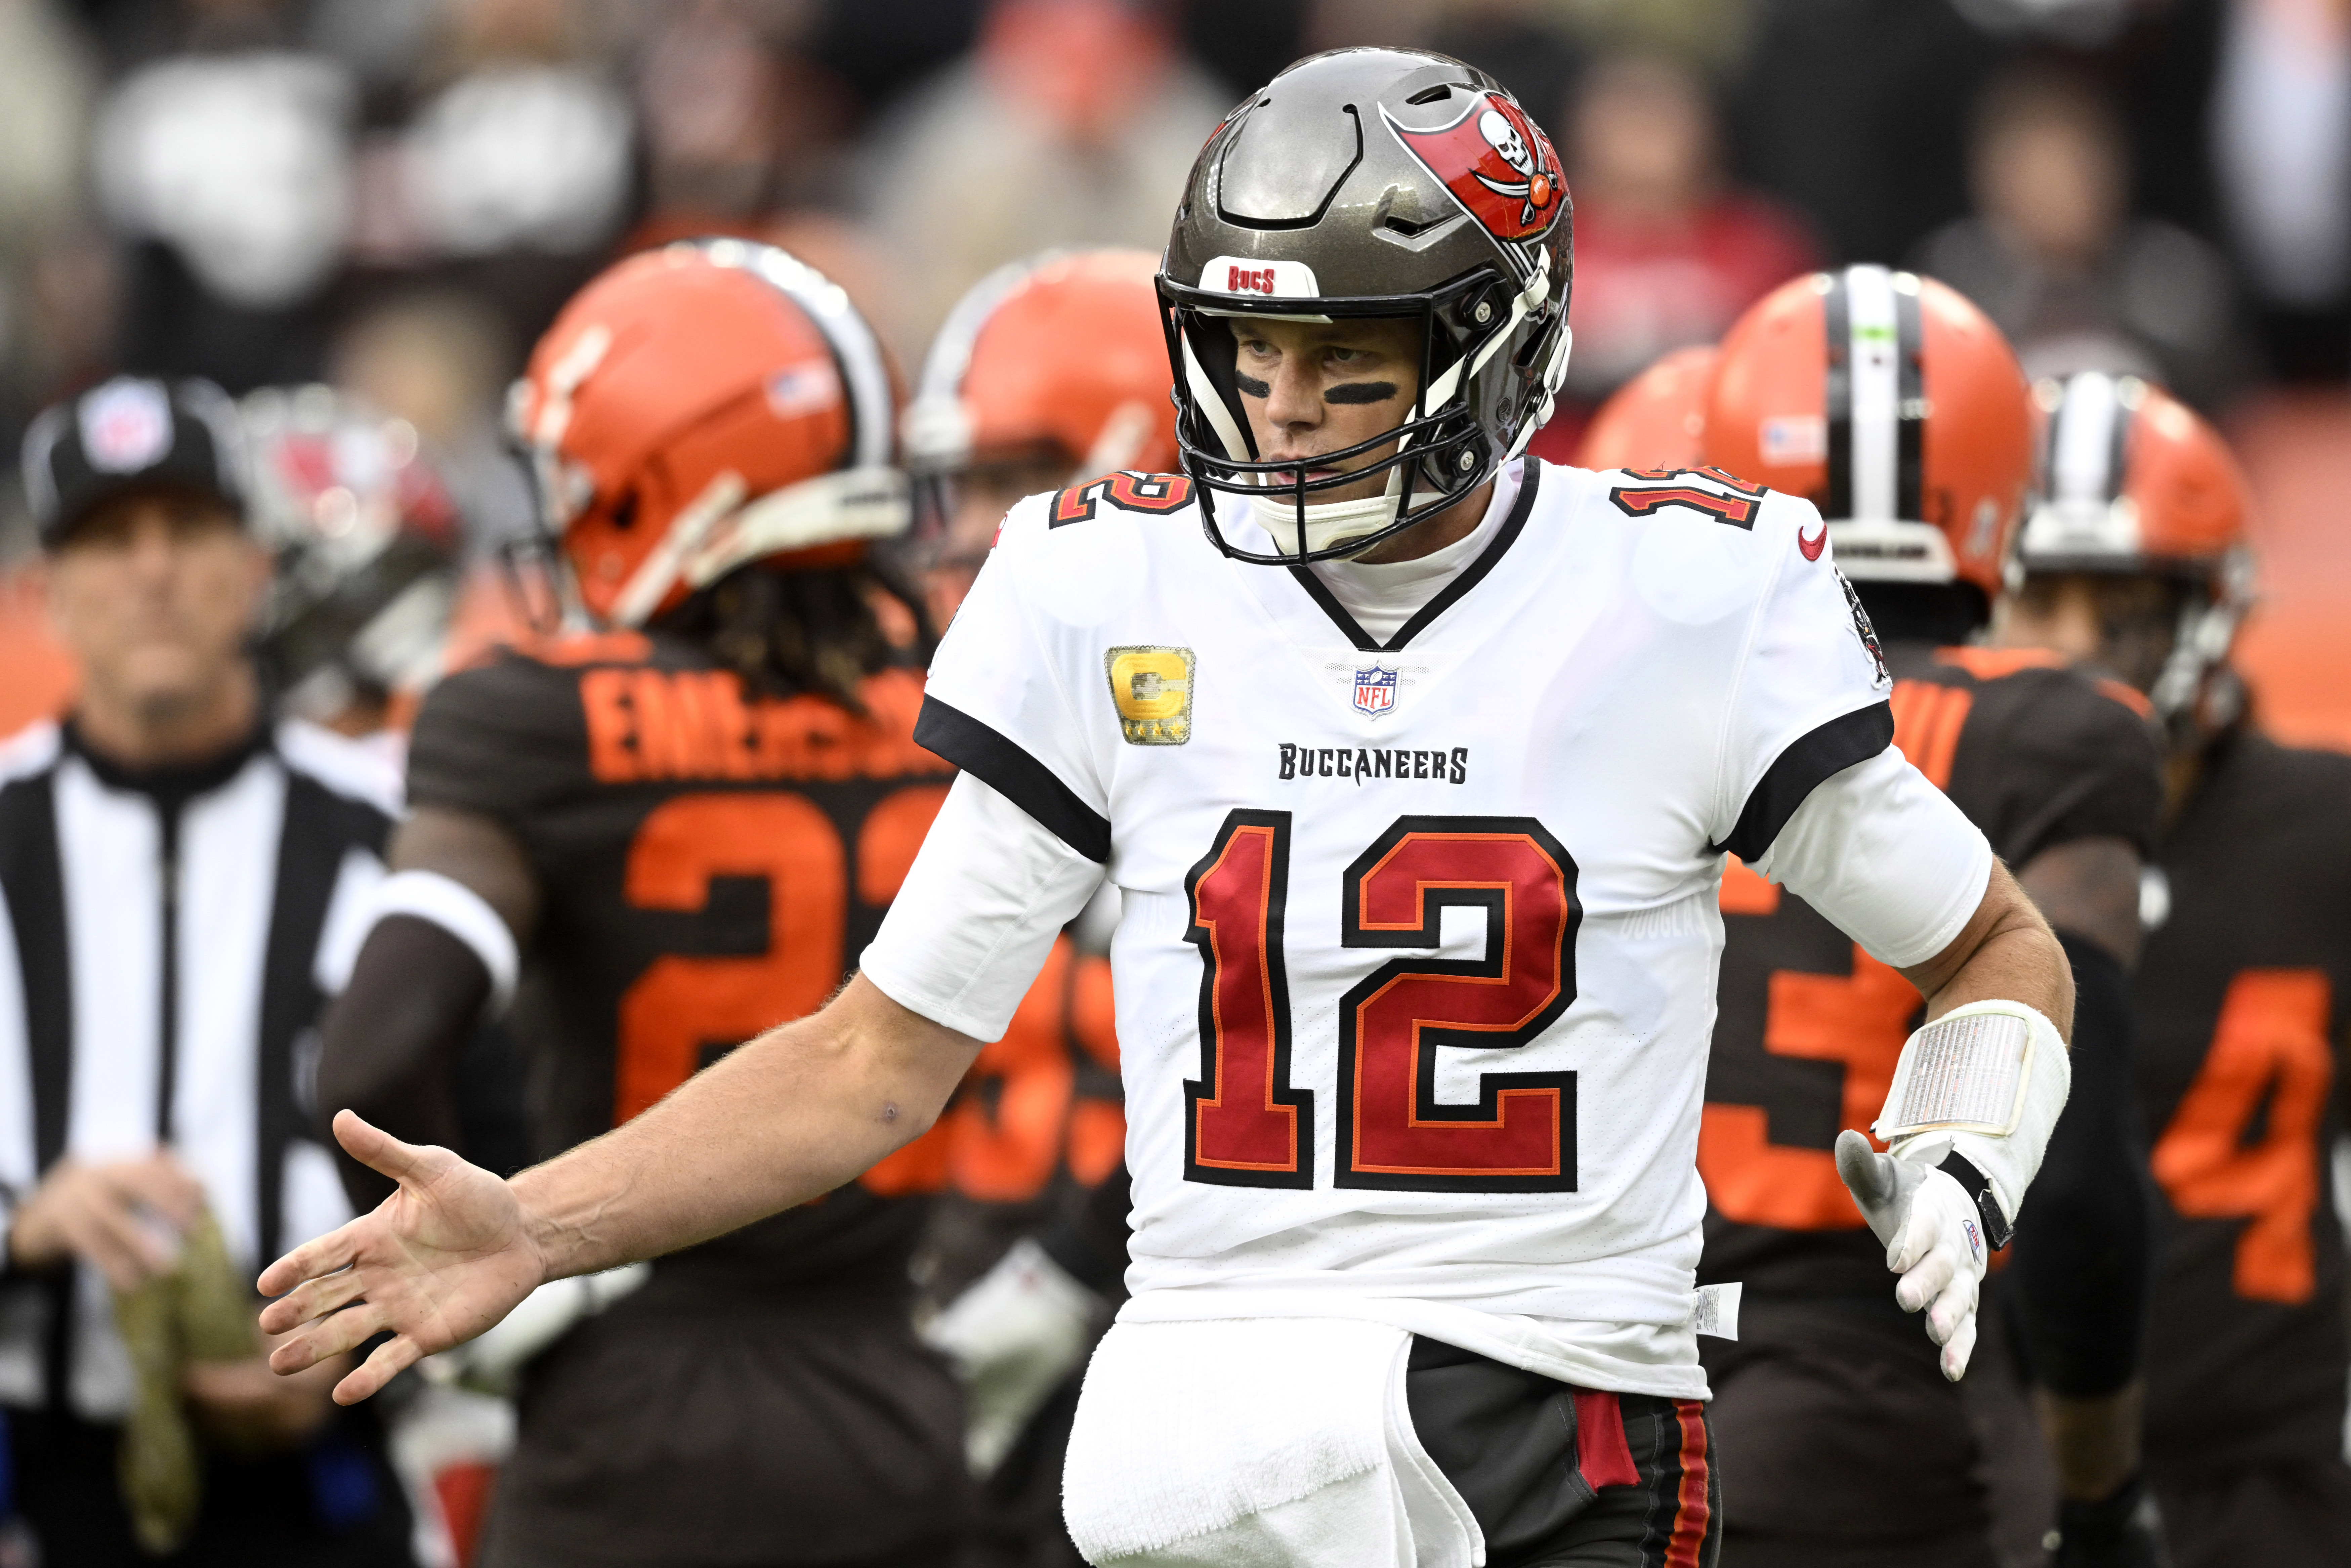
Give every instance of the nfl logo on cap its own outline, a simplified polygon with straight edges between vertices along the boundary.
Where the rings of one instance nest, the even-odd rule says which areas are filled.
[[[153,466],[171,448],[173,438],[172,418],[164,389],[154,382],[120,379],[102,386],[83,400],[78,410],[82,446],[91,467],[102,473],[131,474]]]
[[[1381,716],[1394,710],[1397,694],[1398,675],[1396,671],[1375,665],[1355,670],[1353,705],[1357,711],[1373,717]]]

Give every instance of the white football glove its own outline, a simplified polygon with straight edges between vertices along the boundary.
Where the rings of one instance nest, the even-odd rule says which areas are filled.
[[[949,1358],[967,1391],[967,1455],[973,1472],[985,1477],[999,1465],[1036,1410],[1088,1354],[1096,1337],[1106,1305],[1100,1296],[1076,1281],[1031,1239],[1018,1241],[990,1271],[962,1293],[923,1329],[924,1339]]]
[[[1929,1139],[1908,1147],[1901,1157],[1876,1152],[1865,1136],[1851,1129],[1841,1132],[1835,1148],[1838,1171],[1874,1233],[1886,1245],[1887,1267],[1899,1276],[1895,1297],[1905,1312],[1925,1311],[1928,1335],[1942,1348],[1939,1359],[1944,1376],[1956,1383],[1964,1375],[1977,1336],[1976,1318],[1980,1284],[1988,1268],[1988,1251],[1977,1207],[1958,1180],[1938,1167],[1951,1150],[1949,1139]]]

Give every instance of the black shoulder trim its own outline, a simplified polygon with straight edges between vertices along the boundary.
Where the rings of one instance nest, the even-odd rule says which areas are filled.
[[[1384,644],[1373,638],[1331,592],[1318,576],[1306,565],[1292,565],[1287,570],[1360,653],[1399,652],[1417,634],[1476,586],[1496,566],[1520,536],[1530,516],[1540,480],[1541,461],[1531,458],[1526,461],[1519,491],[1510,511],[1488,548],[1399,628]]]
[[[1097,862],[1107,862],[1111,852],[1111,825],[1108,819],[1090,807],[1043,764],[1003,734],[934,696],[925,695],[913,733],[916,743],[959,768],[972,773],[1013,801],[1077,852]]]
[[[1838,772],[1877,755],[1892,742],[1895,726],[1890,703],[1883,701],[1830,720],[1790,744],[1771,765],[1748,799],[1729,836],[1709,848],[1716,852],[1729,852],[1750,864],[1768,850],[1781,830],[1816,786]]]

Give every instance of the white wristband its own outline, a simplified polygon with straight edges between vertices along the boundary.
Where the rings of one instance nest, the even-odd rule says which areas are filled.
[[[475,890],[443,873],[427,870],[407,870],[393,874],[381,881],[369,903],[369,928],[391,915],[406,915],[427,921],[455,937],[480,958],[491,978],[493,1010],[503,1011],[512,998],[518,977],[518,952],[512,932],[504,920]]]
[[[2000,998],[1957,1008],[1913,1033],[1903,1048],[1883,1112],[1873,1130],[1897,1157],[1908,1157],[1929,1139],[1945,1142],[1981,1173],[2006,1218],[2013,1224],[2070,1091],[2070,1062],[2067,1049],[2051,1019],[2026,1004]]]

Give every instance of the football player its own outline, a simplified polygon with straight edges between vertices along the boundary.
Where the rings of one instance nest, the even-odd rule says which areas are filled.
[[[496,655],[435,685],[417,718],[409,760],[410,806],[345,1004],[326,1023],[319,1098],[440,1144],[457,1136],[455,1065],[475,1022],[521,985],[513,1026],[534,1056],[536,1151],[543,1157],[627,1122],[731,1046],[822,1004],[876,927],[946,791],[948,767],[912,740],[921,675],[897,665],[875,603],[919,623],[912,600],[862,559],[868,541],[898,534],[907,517],[892,375],[873,338],[839,287],[778,249],[716,240],[641,255],[611,267],[571,301],[536,349],[512,409],[583,608],[603,630]],[[542,1294],[477,1372],[521,1372],[518,1446],[501,1475],[484,1546],[486,1563],[866,1563],[944,1560],[964,1524],[961,1404],[949,1373],[914,1336],[907,1261],[925,1219],[923,1155],[640,1272]],[[363,1208],[392,1185],[354,1164],[346,1182]]]
[[[2022,537],[2027,577],[1999,628],[2011,645],[2049,650],[2144,694],[2167,747],[2166,826],[2146,883],[2146,950],[2134,984],[2139,1100],[2161,1201],[2147,1372],[2146,1457],[2179,1568],[2257,1563],[2292,1568],[2351,1562],[2351,1473],[2344,1464],[2346,1341],[2344,1242],[2325,1154],[2342,1134],[2339,1090],[2351,1028],[2351,841],[2343,829],[2351,759],[2279,745],[2255,731],[2227,654],[2248,602],[2247,485],[2217,433],[2177,401],[2143,381],[2091,372],[2048,384],[2043,494]]]
[[[2043,656],[1969,646],[1999,594],[2032,477],[2032,393],[2010,346],[1980,311],[1938,282],[1872,266],[1792,280],[1750,310],[1720,345],[1705,415],[1705,450],[1717,466],[1814,499],[1827,523],[1804,549],[1833,549],[1854,585],[1853,622],[1886,663],[1896,747],[1982,830],[2065,944],[2077,986],[2072,1101],[2048,1151],[2017,1273],[2064,1496],[2064,1563],[2146,1562],[2148,1531],[2136,1456],[2136,1400],[2146,1221],[2125,1115],[2128,1065],[2125,967],[2137,956],[2138,867],[2157,826],[2156,751],[2129,692],[2102,691]],[[1803,897],[1735,864],[1722,886],[1727,940],[1698,1159],[1710,1201],[1702,1280],[1744,1282],[1740,1340],[1707,1349],[1725,1448],[1745,1460],[1728,1519],[1740,1562],[1750,1565],[1906,1563],[1991,1568],[1993,1558],[1967,1411],[1881,1289],[1886,1249],[1847,1196],[1832,1146],[1895,1080],[1918,1007],[1912,988]],[[2007,1226],[1987,1210],[1988,1243],[2005,1246]]]
[[[1929,998],[1876,1123],[1889,1153],[1850,1132],[1844,1168],[1891,1244],[1892,1288],[1964,1371],[1987,1224],[2015,1218],[2066,1092],[2072,988],[2063,952],[1977,830],[1894,748],[1886,686],[1806,501],[1714,475],[1596,474],[1521,460],[1568,350],[1569,204],[1551,142],[1490,77],[1441,56],[1364,47],[1302,60],[1235,110],[1202,149],[1160,275],[1186,474],[1113,476],[1018,505],[934,661],[917,734],[964,769],[857,976],[824,1010],[737,1051],[629,1124],[509,1183],[341,1115],[338,1136],[402,1186],[380,1211],[278,1262],[265,1278],[286,1370],[392,1331],[338,1397],[364,1398],[401,1367],[495,1322],[537,1285],[720,1233],[839,1186],[928,1124],[982,1041],[997,1037],[1062,925],[1108,877],[1123,895],[1113,949],[1134,1197],[1129,1301],[1092,1359],[1068,1454],[1066,1519],[1092,1563],[1713,1564],[1720,1506],[1695,1333],[1719,1301],[1694,1290],[1705,1197],[1695,1166],[1728,846],[1822,907]]]

